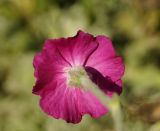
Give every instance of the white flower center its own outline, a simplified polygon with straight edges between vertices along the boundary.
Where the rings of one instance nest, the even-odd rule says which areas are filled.
[[[82,66],[77,66],[67,69],[67,83],[69,86],[78,87],[83,87],[83,81],[84,79],[88,79],[89,78],[85,70]]]

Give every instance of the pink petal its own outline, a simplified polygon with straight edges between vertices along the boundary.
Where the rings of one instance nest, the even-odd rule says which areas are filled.
[[[33,89],[33,93],[35,94],[39,94],[41,91],[46,85],[52,83],[50,82],[57,80],[55,79],[60,79],[64,78],[64,68],[69,67],[70,67],[70,65],[63,57],[54,45],[48,41],[46,41],[42,52],[38,54],[34,57],[33,63],[35,70],[36,83]],[[56,87],[51,87],[54,88]]]
[[[120,83],[113,82],[109,77],[105,77],[97,70],[91,67],[85,67],[85,69],[87,73],[92,81],[93,82],[97,85],[98,85],[99,89],[100,89],[106,93],[106,94],[110,94],[111,92],[115,92],[119,94],[121,94],[122,90]]]
[[[54,90],[45,91],[46,93],[42,95],[41,96],[40,105],[44,112],[53,117],[58,119],[61,118],[67,121],[68,122],[75,123],[79,123],[81,120],[83,115],[85,114],[89,114],[93,117],[95,118],[99,117],[103,115],[108,111],[92,93],[84,91],[81,89],[72,87],[68,87],[62,82],[60,82],[56,85],[50,85],[58,87]],[[47,88],[50,89],[52,88]]]
[[[91,34],[85,33],[81,31],[78,31],[77,35],[73,37],[57,39],[50,39],[49,41],[53,44],[60,50],[62,54],[71,65],[83,65],[84,62],[85,64],[85,60],[95,51],[98,46],[98,44],[95,40],[95,39]]]
[[[43,95],[41,96],[40,105],[41,107],[47,114],[52,116],[53,117],[58,119],[61,118],[67,121],[67,122],[78,123],[81,119],[81,115],[78,111],[77,104],[76,99],[77,101],[77,96],[75,94],[74,90],[75,89],[71,90],[62,84],[61,84],[54,90],[53,91],[51,90],[47,92]]]
[[[89,58],[86,64],[86,66],[89,66],[94,68],[100,72],[103,76],[110,77],[115,83],[118,80],[123,76],[124,72],[124,66],[121,57],[117,57],[114,49],[112,45],[112,43],[110,39],[104,36],[98,36],[97,35],[96,40],[99,44],[98,48],[95,51]]]
[[[90,114],[93,118],[97,118],[106,114],[108,111],[107,107],[104,107],[104,105],[102,105],[100,101],[89,91],[88,91],[81,90],[77,91],[79,99],[79,109],[82,114]]]

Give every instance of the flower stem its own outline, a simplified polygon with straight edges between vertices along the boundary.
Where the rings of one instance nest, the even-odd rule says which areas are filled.
[[[120,107],[120,103],[117,95],[115,93],[112,97],[112,98],[107,96],[107,95],[98,88],[97,85],[96,85],[88,78],[84,77],[83,79],[82,77],[82,83],[85,88],[86,89],[91,91],[101,102],[107,109],[108,107],[111,112],[112,116],[115,126],[115,130],[118,131],[123,131],[122,115],[121,109]]]

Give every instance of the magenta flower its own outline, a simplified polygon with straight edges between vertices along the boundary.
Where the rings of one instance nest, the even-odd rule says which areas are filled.
[[[77,35],[73,37],[56,39],[50,39],[46,40],[42,51],[35,56],[33,63],[35,70],[36,83],[33,89],[33,93],[41,97],[40,101],[40,105],[44,112],[51,116],[55,118],[61,118],[67,121],[67,122],[76,123],[80,122],[84,114],[90,114],[93,118],[97,118],[107,113],[109,111],[94,94],[90,91],[91,85],[86,82],[89,80],[93,82],[99,89],[109,96],[113,93],[118,93],[119,95],[122,91],[122,83],[121,78],[124,72],[124,66],[121,57],[117,56],[110,39],[104,36],[100,35],[95,37],[90,34],[80,31],[78,31]]]

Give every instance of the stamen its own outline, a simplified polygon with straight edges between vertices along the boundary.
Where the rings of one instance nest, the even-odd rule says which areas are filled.
[[[67,71],[67,84],[72,87],[72,86],[77,87],[82,87],[83,86],[82,83],[82,78],[87,77],[85,76],[89,77],[88,76],[85,70],[82,66],[75,66],[77,67],[72,67],[68,69],[67,69],[66,73]]]

